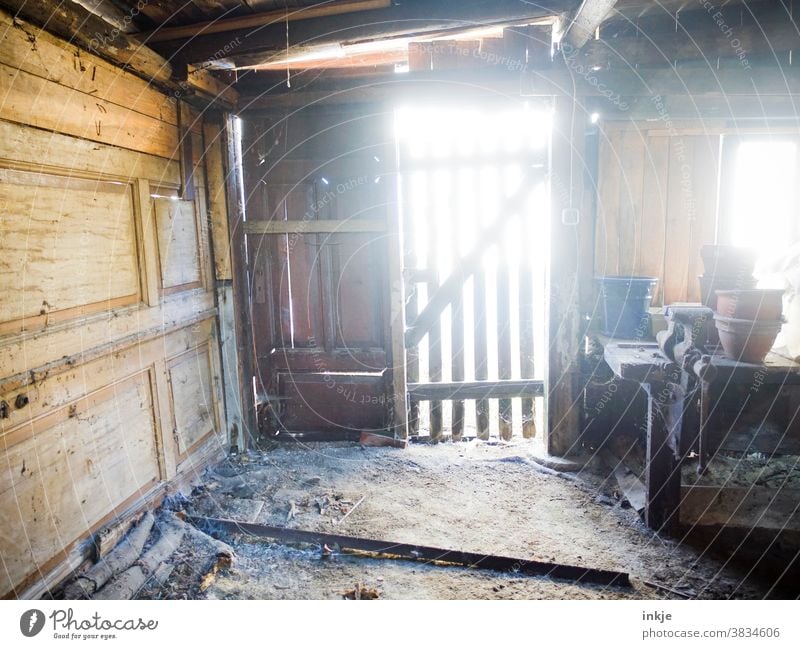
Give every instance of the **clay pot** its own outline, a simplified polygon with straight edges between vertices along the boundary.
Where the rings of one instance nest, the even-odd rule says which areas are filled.
[[[749,363],[761,364],[772,347],[783,324],[782,320],[774,321],[766,321],[732,318],[717,314],[714,318],[725,355],[734,360]]]
[[[738,319],[765,321],[778,321],[782,318],[784,289],[761,289],[735,290],[716,290],[717,301],[716,306],[717,313],[726,317]]]
[[[708,276],[747,277],[752,275],[755,267],[756,259],[756,252],[751,249],[727,245],[706,245],[701,248],[701,255],[704,267],[704,274]]]
[[[701,299],[702,304],[716,311],[717,301],[716,290],[746,290],[755,288],[758,280],[751,276],[730,276],[706,274],[699,276]]]

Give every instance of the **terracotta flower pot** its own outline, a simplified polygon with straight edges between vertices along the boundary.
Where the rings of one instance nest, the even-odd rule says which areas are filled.
[[[734,360],[749,363],[761,364],[772,347],[783,324],[782,320],[774,321],[766,321],[732,318],[716,314],[715,322],[723,349],[726,355]]]
[[[716,290],[733,290],[737,289],[742,290],[754,289],[757,283],[757,279],[751,276],[731,276],[706,274],[699,276],[701,299],[702,304],[716,311],[717,301]]]
[[[784,289],[761,289],[735,290],[716,290],[716,310],[720,315],[731,318],[764,321],[778,321],[782,318]]]
[[[703,262],[705,275],[710,276],[744,277],[751,276],[754,270],[756,259],[756,252],[751,249],[727,245],[706,245],[701,248],[701,255]]]

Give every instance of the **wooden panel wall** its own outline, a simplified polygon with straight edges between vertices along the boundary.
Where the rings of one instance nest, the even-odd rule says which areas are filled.
[[[660,281],[653,303],[657,305],[679,301],[700,301],[698,276],[702,273],[700,249],[704,244],[715,242],[716,234],[720,131],[707,123],[702,130],[688,124],[667,130],[661,122],[610,122],[603,125],[600,145],[595,260],[595,275],[638,275],[658,277]]]
[[[180,130],[178,125],[179,101],[158,92],[143,81],[74,46],[39,31],[29,34],[0,10],[0,126],[0,351],[0,516],[5,530],[0,535],[0,597],[36,596],[66,574],[63,560],[101,524],[157,496],[167,482],[183,479],[227,446],[212,250],[206,201],[204,119],[186,105]],[[226,232],[219,248],[226,250],[227,237],[221,149],[217,146],[214,166],[215,229]],[[195,189],[192,200],[179,200],[189,172]],[[180,146],[181,129],[190,146]]]

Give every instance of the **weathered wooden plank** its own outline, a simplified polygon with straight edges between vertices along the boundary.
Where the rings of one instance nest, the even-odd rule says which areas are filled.
[[[170,97],[140,78],[75,45],[66,42],[20,19],[14,19],[0,8],[0,62],[11,68],[15,68],[91,96],[98,100],[110,103],[176,125],[177,119],[175,102]]]
[[[155,198],[155,223],[158,241],[158,248],[160,275],[162,290],[195,288],[201,285],[201,256],[196,214],[194,201],[176,200],[165,198]]]
[[[693,137],[693,165],[692,170],[695,213],[689,252],[689,266],[686,293],[683,300],[699,303],[701,298],[698,278],[703,272],[700,251],[703,245],[716,243],[717,239],[717,215],[720,137],[712,135],[698,135]]]
[[[183,461],[209,435],[219,429],[217,418],[217,397],[214,387],[214,376],[212,372],[209,346],[206,344],[171,359],[167,364],[173,419],[172,429],[177,447],[177,461]]]
[[[475,362],[474,375],[476,381],[484,381],[488,379],[488,337],[486,295],[486,274],[484,268],[479,268],[473,276],[473,299],[474,311],[473,315],[474,329],[474,354]],[[477,435],[479,439],[489,439],[490,433],[490,424],[489,420],[490,406],[487,398],[478,398],[475,403],[476,413],[476,423]]]
[[[678,134],[670,137],[669,164],[668,169],[666,239],[664,277],[664,303],[668,304],[678,301],[685,301],[688,294],[691,238],[697,215],[694,169],[694,149],[692,139]]]
[[[433,274],[432,281],[428,283],[427,303],[422,313],[427,311],[433,297],[437,293],[440,280],[439,248],[440,242],[437,211],[440,206],[440,197],[443,189],[438,182],[437,176],[429,175],[426,189],[427,193],[427,204],[434,207],[425,211],[426,245],[426,268]],[[440,310],[436,315],[435,320],[427,330],[428,364],[428,378],[431,383],[442,382],[443,356],[442,342],[443,328]],[[432,441],[437,442],[443,437],[443,403],[438,400],[434,400],[429,403],[430,411],[430,437]]]
[[[348,219],[292,220],[249,221],[245,226],[245,231],[249,234],[288,234],[301,233],[312,234],[316,233],[323,234],[377,232],[385,232],[387,228],[386,220],[372,219],[348,218]]]
[[[597,275],[616,275],[619,271],[619,241],[618,232],[619,202],[621,182],[621,155],[620,145],[622,135],[613,124],[605,125],[601,133],[599,164],[598,195],[595,261],[595,271]]]
[[[0,63],[0,93],[4,98],[0,111],[0,118],[78,137],[169,158],[175,156],[178,140],[175,125],[131,110],[6,65]]]
[[[419,400],[430,400],[473,399],[486,400],[490,398],[510,398],[540,396],[544,395],[544,381],[535,379],[508,379],[494,381],[484,380],[451,382],[427,383],[408,383],[408,394],[413,398]]]
[[[173,76],[171,64],[161,56],[135,39],[115,29],[111,25],[78,4],[73,2],[50,3],[46,2],[30,2],[26,0],[1,0],[0,4],[11,12],[38,25],[45,26],[49,31],[122,67],[129,69],[146,80],[151,80],[170,85]]]
[[[6,207],[0,227],[0,277],[6,292],[0,306],[0,332],[39,328],[54,320],[137,302],[140,296],[136,235],[136,218],[134,214],[132,188],[127,185],[0,168],[0,202]],[[58,239],[53,238],[53,223],[57,223]]]
[[[498,376],[499,380],[510,380],[512,375],[512,353],[510,295],[510,279],[511,271],[507,253],[503,252],[501,247],[497,269],[496,282],[497,342]],[[512,400],[507,398],[499,399],[498,419],[498,428],[500,440],[510,440],[513,434],[512,423]]]
[[[211,225],[215,271],[216,280],[232,280],[231,253],[231,245],[229,232],[228,221],[225,168],[223,160],[222,141],[222,128],[214,122],[206,121],[204,125],[204,155],[207,183],[207,192]]]
[[[646,145],[643,134],[634,130],[620,133],[618,154],[621,174],[620,181],[617,217],[618,257],[618,272],[623,275],[634,275],[638,273],[637,262],[640,255],[639,244],[642,227],[643,176]]]
[[[157,436],[153,416],[153,402],[148,373],[144,371],[122,384],[114,385],[81,399],[35,422],[35,434],[7,449],[6,460],[10,469],[0,475],[0,509],[9,525],[0,542],[5,569],[0,577],[0,592],[7,593],[35,573],[38,567],[59,554],[66,545],[74,541],[116,507],[121,506],[127,499],[152,485],[158,477]]]
[[[179,182],[179,170],[177,161],[133,151],[108,144],[101,144],[76,137],[50,132],[0,119],[0,161],[3,165],[42,172],[64,174],[68,168],[70,176],[98,178],[127,182],[134,178],[144,178],[165,187],[176,187]]]
[[[639,253],[636,269],[639,275],[660,278],[654,293],[652,305],[663,305],[663,291],[666,238],[667,188],[669,152],[669,138],[648,135],[644,164],[641,204],[642,208],[642,215],[640,235],[638,247]]]
[[[533,268],[534,261],[531,254],[524,251],[521,257],[518,271],[519,285],[518,291],[519,315],[519,337],[520,375],[522,379],[532,379],[535,375],[534,320],[534,309],[544,307],[534,303]],[[523,438],[530,439],[536,436],[535,405],[534,399],[528,398],[521,399],[522,431]],[[531,241],[535,235],[534,228],[526,214],[522,220],[520,233],[525,241]]]

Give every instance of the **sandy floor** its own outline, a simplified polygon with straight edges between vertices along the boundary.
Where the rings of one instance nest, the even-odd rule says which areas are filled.
[[[530,460],[531,444],[504,445],[470,442],[435,446],[413,445],[406,450],[327,444],[285,446],[228,460],[210,471],[205,483],[185,506],[190,513],[306,529],[511,556],[629,572],[634,586],[629,589],[579,585],[552,579],[337,554],[324,559],[318,547],[290,546],[234,535],[221,537],[235,547],[238,557],[235,568],[219,575],[202,594],[197,587],[208,565],[189,544],[177,552],[177,566],[167,586],[142,593],[144,597],[189,598],[335,599],[358,584],[377,590],[382,598],[657,598],[678,596],[652,583],[698,598],[758,598],[775,594],[746,577],[747,571],[699,549],[654,535],[615,492],[615,486],[588,468],[565,478],[541,472]]]

